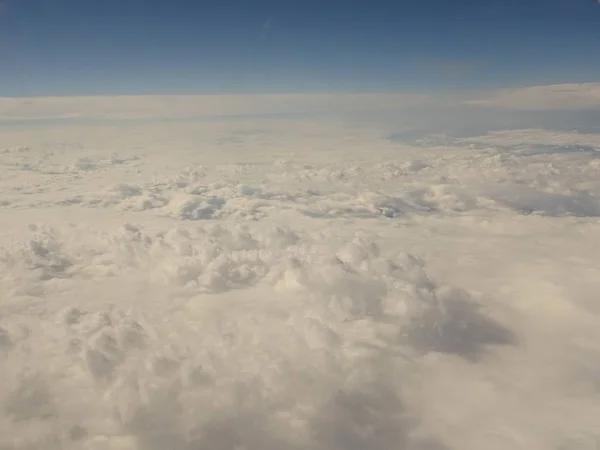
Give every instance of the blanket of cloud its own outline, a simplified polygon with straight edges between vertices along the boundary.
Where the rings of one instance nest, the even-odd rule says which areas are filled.
[[[427,111],[427,115],[437,112],[446,115],[453,115],[448,112],[461,107],[464,115],[475,107],[475,118],[482,109],[496,109],[516,111],[557,111],[600,110],[600,83],[575,83],[568,84],[530,87],[495,91],[444,93],[352,93],[205,95],[153,95],[111,96],[0,98],[0,122],[10,122],[36,119],[40,120],[59,119],[100,120],[147,119],[194,119],[268,115],[272,116],[329,113],[351,113],[366,112],[371,115],[377,112],[394,111]]]
[[[441,114],[430,120],[387,111],[317,117],[236,117],[196,120],[19,122],[0,126],[0,449],[235,450],[366,450],[597,450],[600,446],[600,199],[600,133],[550,126],[542,112],[537,124],[497,126],[496,120],[469,128],[470,115],[444,122]]]

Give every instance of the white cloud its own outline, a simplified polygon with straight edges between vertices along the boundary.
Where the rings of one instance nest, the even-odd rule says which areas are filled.
[[[600,309],[597,302],[600,267],[600,174],[599,135],[535,129],[504,131],[417,147],[390,140],[378,127],[312,119],[284,121],[252,118],[226,121],[2,125],[0,133],[0,448],[33,448],[150,450],[204,448],[374,450],[595,449],[600,441],[598,385],[600,370]],[[120,106],[94,102],[107,118]],[[79,115],[92,111],[85,101]]]

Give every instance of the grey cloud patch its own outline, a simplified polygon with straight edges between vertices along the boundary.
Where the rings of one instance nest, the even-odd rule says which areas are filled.
[[[481,311],[481,306],[472,300],[466,292],[454,289],[450,290],[445,289],[438,293],[439,306],[428,309],[424,315],[413,321],[408,331],[402,330],[401,341],[408,343],[418,350],[425,352],[438,352],[458,355],[470,361],[477,362],[485,353],[489,346],[519,345],[516,335],[506,327],[485,315]]]
[[[404,450],[447,450],[448,448],[436,439],[419,439],[411,438],[411,431],[419,425],[418,418],[412,416],[394,390],[388,387],[386,379],[376,379],[376,381],[350,390],[341,389],[332,396],[315,416],[312,423],[312,432],[316,442],[315,449],[324,450],[394,450],[400,448]]]
[[[527,156],[548,154],[565,153],[597,153],[600,157],[600,146],[580,145],[568,145],[564,146],[544,144],[537,145],[531,145],[519,150],[519,153]]]
[[[22,380],[17,390],[13,392],[6,400],[5,409],[6,413],[17,421],[26,421],[35,419],[42,420],[46,420],[58,414],[58,410],[51,395],[48,387],[46,383],[42,378],[34,377]]]
[[[600,198],[585,191],[569,194],[543,192],[529,188],[519,187],[514,189],[506,190],[499,190],[498,192],[489,194],[491,198],[513,209],[521,214],[536,214],[555,217],[569,216],[584,217],[600,217]]]

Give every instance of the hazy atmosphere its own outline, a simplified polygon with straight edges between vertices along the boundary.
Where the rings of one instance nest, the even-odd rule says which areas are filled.
[[[0,450],[600,450],[600,57],[600,4],[594,0],[502,1],[306,1],[0,0]]]

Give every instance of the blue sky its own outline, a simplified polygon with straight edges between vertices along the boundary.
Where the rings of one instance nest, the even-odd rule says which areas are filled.
[[[281,0],[0,0],[0,96],[150,93],[353,91],[417,91],[473,89],[573,82],[600,81],[600,4],[595,0],[373,0],[365,1],[309,0],[297,1]]]

